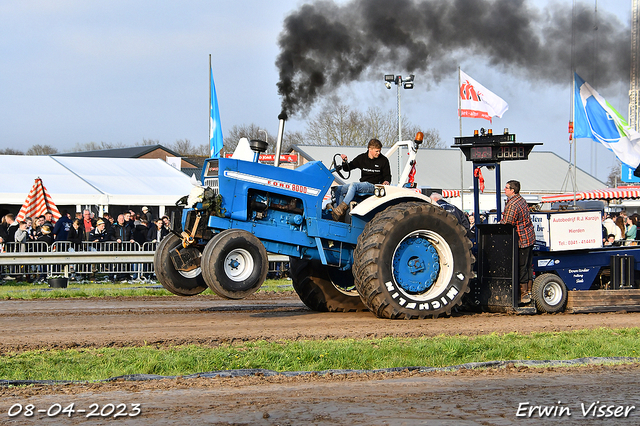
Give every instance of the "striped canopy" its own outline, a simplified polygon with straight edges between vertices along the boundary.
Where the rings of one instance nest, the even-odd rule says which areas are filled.
[[[442,193],[443,198],[447,198],[460,197],[460,190],[443,190]]]
[[[640,187],[634,186],[628,186],[630,187],[608,188],[597,190],[575,193],[575,200],[599,200],[622,199],[629,199],[640,198]],[[574,200],[574,193],[564,193],[566,194],[549,195],[540,197],[542,202],[549,202],[570,201]]]
[[[52,213],[54,220],[56,221],[62,216],[43,184],[41,179],[38,177],[30,191],[16,218],[18,222],[23,221],[26,217],[30,217],[34,218],[41,215],[44,215],[47,211]]]

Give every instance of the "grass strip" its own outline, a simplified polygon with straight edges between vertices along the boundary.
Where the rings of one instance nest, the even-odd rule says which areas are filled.
[[[18,300],[100,297],[147,296],[173,296],[173,294],[161,287],[160,282],[110,282],[82,281],[78,282],[70,281],[67,288],[61,289],[49,288],[47,283],[38,283],[32,284],[24,282],[5,281],[0,287],[0,300],[20,299]],[[270,279],[265,281],[259,291],[281,292],[293,290],[290,280],[274,280]],[[207,295],[215,294],[207,288],[202,294]]]
[[[524,334],[515,333],[474,336],[441,336],[433,338],[389,338],[360,340],[348,339],[315,341],[253,342],[221,346],[213,348],[192,345],[163,348],[150,347],[59,350],[44,350],[5,354],[0,357],[0,380],[99,380],[122,375],[137,374],[150,374],[177,376],[211,371],[250,368],[261,368],[279,371],[318,371],[330,369],[371,369],[414,366],[442,367],[466,363],[500,360],[564,360],[585,357],[637,357],[640,352],[640,328],[614,329],[602,329]]]

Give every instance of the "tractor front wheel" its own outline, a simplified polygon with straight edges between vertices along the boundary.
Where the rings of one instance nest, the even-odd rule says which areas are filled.
[[[197,268],[187,272],[176,269],[171,259],[170,252],[181,245],[181,239],[173,234],[169,234],[159,243],[154,256],[154,266],[156,276],[165,289],[177,295],[184,296],[192,296],[202,293],[207,287],[201,272],[201,268]]]
[[[201,265],[204,281],[215,294],[230,299],[243,299],[258,290],[265,280],[268,272],[268,259],[265,247],[255,235],[243,230],[229,229],[218,234],[207,243],[203,252]]]

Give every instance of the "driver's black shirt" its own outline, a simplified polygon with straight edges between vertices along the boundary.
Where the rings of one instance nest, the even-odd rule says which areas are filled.
[[[357,168],[361,169],[361,177],[360,182],[368,182],[374,184],[381,184],[386,181],[391,182],[391,173],[389,161],[385,156],[381,154],[376,159],[369,159],[368,151],[359,155],[351,161],[346,164],[345,171],[349,171]]]

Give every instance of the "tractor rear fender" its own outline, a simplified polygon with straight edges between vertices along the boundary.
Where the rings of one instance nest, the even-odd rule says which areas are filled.
[[[384,196],[380,196],[372,195],[361,202],[351,210],[351,215],[362,217],[367,216],[370,212],[379,211],[383,208],[403,202],[414,201],[419,201],[433,204],[430,198],[412,189],[393,186],[388,186],[376,185],[377,187],[384,188]]]

